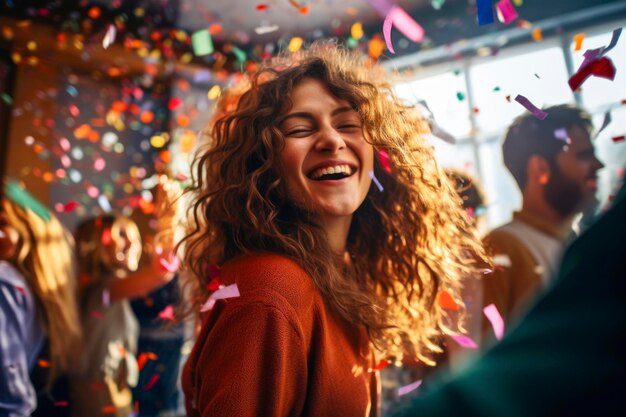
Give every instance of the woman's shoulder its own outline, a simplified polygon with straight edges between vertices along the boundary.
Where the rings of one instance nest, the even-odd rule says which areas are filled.
[[[221,267],[220,279],[224,285],[236,284],[243,300],[253,296],[257,298],[267,298],[272,301],[283,299],[298,311],[305,306],[309,306],[312,301],[321,300],[319,292],[310,275],[295,261],[283,255],[269,252],[249,253],[230,260]]]

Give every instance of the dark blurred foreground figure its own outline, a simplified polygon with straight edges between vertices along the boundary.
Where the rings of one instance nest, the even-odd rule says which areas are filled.
[[[625,380],[626,368],[626,269],[626,187],[622,187],[611,209],[569,247],[562,260],[560,272],[553,287],[537,302],[522,321],[499,343],[462,373],[415,399],[401,412],[395,413],[393,417],[498,416],[516,417],[563,416],[626,416]]]

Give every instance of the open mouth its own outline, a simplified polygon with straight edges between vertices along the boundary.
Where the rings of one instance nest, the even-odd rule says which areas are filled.
[[[334,180],[340,180],[352,176],[356,172],[356,168],[345,164],[340,164],[342,165],[330,166],[316,169],[307,174],[308,178],[315,181]]]

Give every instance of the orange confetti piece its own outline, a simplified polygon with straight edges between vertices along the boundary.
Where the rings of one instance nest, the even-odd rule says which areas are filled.
[[[533,40],[538,42],[543,40],[542,30],[539,28],[534,28],[531,33]]]
[[[301,15],[305,15],[309,13],[309,9],[310,10],[308,6],[304,6],[299,8],[299,12]]]
[[[95,6],[94,6],[90,8],[88,12],[88,16],[93,19],[98,19],[101,15],[101,10],[99,7]]]
[[[583,33],[579,33],[575,35],[574,34],[573,40],[575,45],[574,46],[574,51],[578,51],[582,49],[582,44],[585,37],[585,34]]]
[[[172,158],[172,156],[170,152],[166,150],[164,150],[159,153],[159,155],[160,159],[165,163],[167,164],[171,162]]]
[[[78,139],[84,139],[88,137],[89,133],[91,130],[90,126],[86,124],[81,124],[78,128],[74,130],[74,136]]]
[[[444,290],[440,293],[438,301],[441,308],[450,310],[454,311],[458,311],[459,307],[452,297],[448,292]]]
[[[38,366],[44,368],[50,368],[51,365],[49,361],[43,359],[39,359],[37,362]]]
[[[112,414],[116,412],[117,408],[113,405],[110,405],[102,407],[101,412],[104,414]]]
[[[208,30],[211,35],[220,34],[222,31],[222,25],[218,23],[214,23],[209,26]]]
[[[188,126],[190,121],[188,116],[181,114],[176,118],[178,126],[183,127],[183,128]]]
[[[141,113],[140,118],[141,122],[144,123],[150,123],[152,122],[154,118],[154,114],[150,111],[145,111]]]

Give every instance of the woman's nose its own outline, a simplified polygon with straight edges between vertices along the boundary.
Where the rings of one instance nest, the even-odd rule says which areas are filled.
[[[316,141],[316,148],[318,151],[333,152],[345,148],[346,144],[341,134],[331,126],[326,126],[320,130],[317,136]]]

